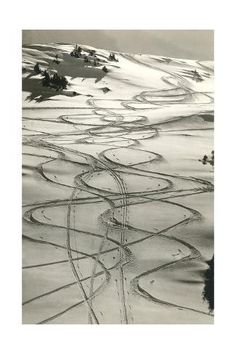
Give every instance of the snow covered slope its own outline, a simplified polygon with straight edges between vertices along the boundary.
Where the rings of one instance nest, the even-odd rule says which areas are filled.
[[[213,80],[213,63],[160,57],[151,55],[135,55],[120,53],[116,53],[118,63],[107,60],[111,52],[87,46],[82,46],[82,54],[86,55],[92,49],[96,51],[96,55],[101,61],[101,65],[96,67],[92,63],[85,63],[83,58],[70,57],[70,53],[74,49],[73,45],[50,44],[46,45],[39,44],[23,47],[23,107],[34,106],[36,101],[38,106],[47,106],[49,100],[51,105],[75,106],[83,103],[88,95],[96,99],[100,98],[111,99],[133,100],[132,107],[145,108],[153,108],[153,106],[165,103],[171,106],[178,104],[200,104],[208,110],[212,110]],[[67,78],[70,85],[66,91],[58,92],[42,87],[41,82],[43,76],[35,74],[33,68],[37,62],[43,70],[47,70],[52,73],[56,71]],[[108,74],[101,69],[104,65],[108,68]],[[76,92],[79,96],[70,97],[71,92]],[[104,94],[103,88],[107,88],[111,90]],[[54,61],[57,54],[59,65]]]
[[[213,63],[139,54],[115,53],[116,61],[109,60],[110,51],[81,45],[80,57],[70,56],[75,45],[63,44],[37,44],[23,47],[23,276],[23,323],[120,323],[125,324],[154,323],[213,323],[213,317],[202,297],[204,282],[204,272],[213,253],[213,164],[201,162],[203,155],[212,153],[213,147],[214,108],[213,97]],[[66,77],[69,84],[65,89],[41,85],[45,69],[52,78],[56,71],[60,77]],[[37,62],[41,71],[37,74],[34,69]]]

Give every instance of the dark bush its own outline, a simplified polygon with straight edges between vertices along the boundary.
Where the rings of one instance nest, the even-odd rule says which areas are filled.
[[[41,72],[41,71],[40,67],[38,63],[36,63],[34,67],[34,70],[36,74],[40,74]]]
[[[214,310],[214,255],[211,260],[205,263],[209,264],[208,265],[208,269],[205,271],[204,278],[205,278],[204,283],[203,295],[203,299],[207,301],[208,303],[209,310],[212,311]]]
[[[105,66],[101,69],[106,73],[108,73],[108,70],[106,66]]]
[[[114,53],[110,53],[109,57],[108,58],[109,61],[114,61],[118,62],[118,59],[116,58]]]

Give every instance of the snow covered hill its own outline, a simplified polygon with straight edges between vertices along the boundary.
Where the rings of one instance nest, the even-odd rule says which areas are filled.
[[[213,254],[213,178],[214,78],[213,63],[140,54],[115,53],[112,58],[110,51],[82,45],[58,44],[37,44],[23,47],[23,124],[23,323],[120,323],[124,324],[163,323],[213,323],[213,316],[203,299],[204,273]]]
[[[115,53],[118,62],[108,60],[110,52],[105,50],[82,45],[81,58],[72,57],[70,53],[74,50],[74,45],[58,44],[37,44],[23,47],[23,107],[34,106],[37,101],[37,106],[47,106],[48,102],[52,105],[75,106],[85,102],[88,97],[131,100],[137,95],[134,101],[135,107],[150,108],[155,104],[163,103],[173,105],[180,103],[197,104],[203,104],[208,110],[212,110],[213,80],[213,64],[209,62],[203,62],[150,55],[136,55],[121,53]],[[55,90],[41,87],[42,75],[34,73],[34,67],[38,62],[41,69],[46,70],[52,74],[56,71],[60,75],[65,76],[69,82],[69,87],[65,90],[59,92]],[[90,50],[94,50],[99,62],[99,66],[94,66],[93,57],[89,56]],[[88,56],[89,62],[84,62],[84,56]],[[107,73],[102,70],[104,66],[108,69]]]

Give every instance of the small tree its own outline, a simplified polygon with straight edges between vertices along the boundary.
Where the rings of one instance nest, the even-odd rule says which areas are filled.
[[[36,74],[40,74],[41,73],[41,69],[40,68],[39,63],[36,63],[34,67],[34,70]]]
[[[50,77],[49,73],[45,70],[43,73],[43,77],[44,76],[42,80],[42,85],[45,86],[49,86],[50,82]]]
[[[106,73],[108,73],[108,70],[106,66],[105,66],[101,69]]]

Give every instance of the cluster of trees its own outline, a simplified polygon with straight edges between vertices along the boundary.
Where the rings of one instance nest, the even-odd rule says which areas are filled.
[[[70,54],[72,57],[77,58],[83,59],[85,63],[94,64],[92,65],[96,66],[100,65],[100,60],[96,55],[96,51],[94,50],[90,50],[88,54],[82,53],[82,48],[76,44],[75,48],[74,48]]]
[[[76,45],[74,49],[70,54],[73,57],[83,59],[85,63],[91,63],[95,66],[98,66],[100,64],[100,60],[96,55],[96,51],[94,50],[90,50],[88,54],[82,53],[82,48],[80,46]]]
[[[69,83],[67,79],[63,76],[58,75],[57,71],[52,75],[46,70],[42,70],[40,67],[39,63],[36,63],[34,67],[34,71],[36,74],[40,74],[43,76],[42,83],[43,86],[48,87],[55,88],[57,91],[61,89],[66,89]],[[89,55],[85,54],[82,53],[82,49],[80,46],[76,45],[74,49],[70,54],[72,56],[78,58],[83,58],[86,63],[91,63],[92,61],[94,66],[101,65],[100,61],[104,62],[105,61],[99,59],[96,55],[96,51],[94,50],[90,50],[88,54]],[[110,53],[109,60],[112,61],[118,61],[113,53]],[[58,64],[60,63],[58,56],[59,55],[56,55],[54,60],[52,60]],[[106,73],[109,71],[106,66],[102,66],[102,71]]]
[[[85,63],[93,64],[94,66],[98,66],[105,62],[107,62],[97,57],[96,52],[95,50],[91,50],[87,53],[89,54],[82,53],[82,49],[80,46],[76,45],[75,46],[75,47],[71,53],[69,54],[73,57],[83,59]],[[116,58],[114,53],[110,53],[108,60],[110,61],[114,61],[118,62],[118,59]],[[107,67],[105,66],[103,66],[102,70],[107,73],[108,71]]]
[[[36,63],[34,67],[34,72],[37,74],[41,74],[43,77],[42,81],[42,85],[48,87],[55,88],[57,91],[60,90],[66,89],[69,83],[65,76],[60,75],[56,72],[52,75],[46,70],[44,70],[44,71],[40,68],[39,63]]]
[[[57,91],[61,89],[66,89],[69,83],[67,79],[63,76],[58,75],[58,73],[56,72],[52,75],[51,75],[45,70],[43,73],[42,85],[48,87],[55,88]]]
[[[108,58],[109,61],[114,61],[118,62],[118,59],[116,58],[114,53],[110,53],[109,57]]]
[[[211,156],[204,155],[202,159],[198,161],[201,161],[205,166],[208,162],[211,166],[214,166],[214,149],[211,153]]]
[[[74,49],[70,54],[72,57],[81,58],[82,56],[82,49],[81,47],[76,45]]]
[[[56,72],[52,75],[46,70],[43,71],[40,67],[38,63],[36,63],[36,65],[34,67],[34,71],[36,74],[40,74],[43,76],[42,83],[43,86],[48,87],[55,88],[57,91],[61,89],[66,89],[69,83],[67,79],[63,76],[58,75],[58,73]]]

